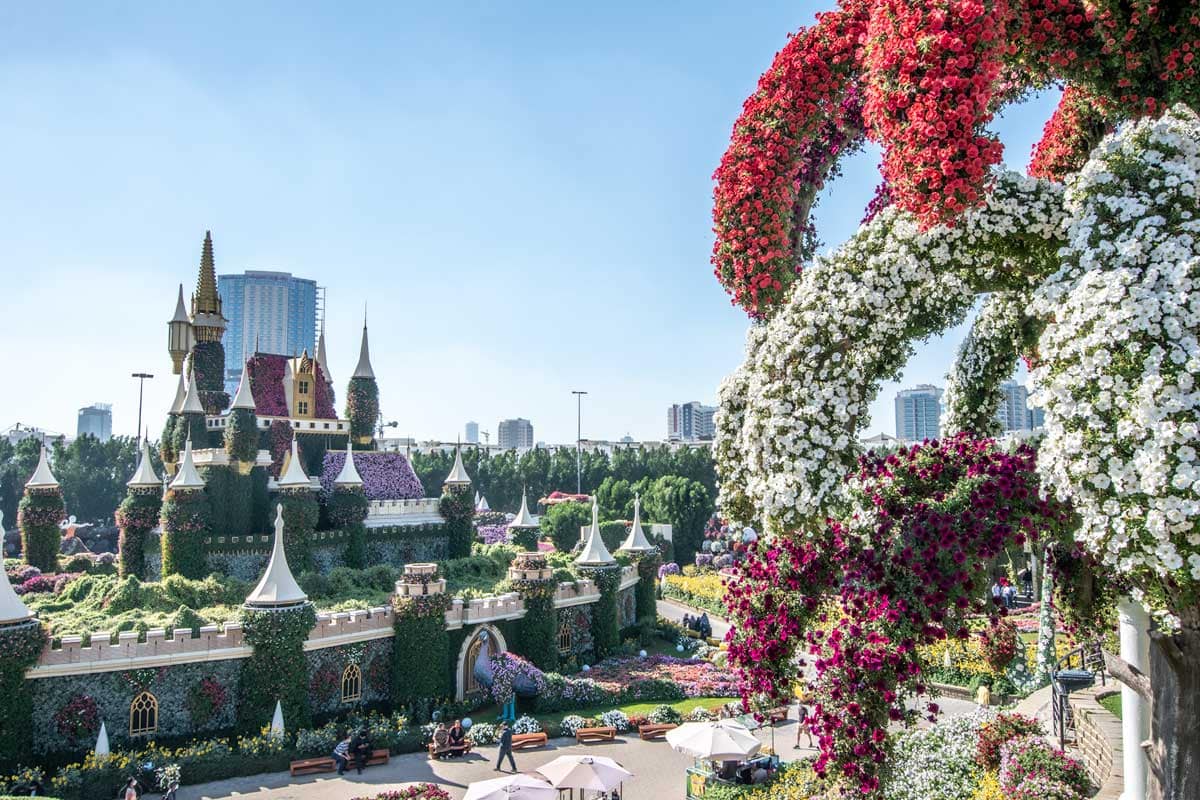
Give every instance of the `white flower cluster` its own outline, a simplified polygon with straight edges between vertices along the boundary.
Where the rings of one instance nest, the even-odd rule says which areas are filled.
[[[1018,354],[1027,296],[1017,292],[997,292],[987,298],[960,348],[955,362],[946,379],[941,430],[948,435],[963,431],[982,436],[996,436],[1002,429],[997,414],[1002,398],[1000,384],[1012,375]]]
[[[750,330],[745,363],[721,385],[714,451],[722,481],[722,512],[742,525],[759,520],[769,534],[824,520],[844,495],[844,480],[858,454],[858,431],[882,380],[895,377],[913,351],[914,342],[959,322],[969,309],[977,286],[1025,286],[1050,272],[1063,229],[1062,186],[1010,173],[999,174],[986,204],[968,214],[953,228],[938,227],[922,232],[909,215],[887,208],[830,255],[818,258],[791,288],[787,301],[769,321]],[[763,519],[750,520],[757,509]]]
[[[1200,118],[1179,105],[1160,119],[1132,123],[1105,139],[1068,188],[1066,203],[1071,222],[1061,268],[1034,294],[1033,309],[1052,319],[1038,342],[1041,364],[1032,375],[1039,388],[1032,400],[1046,409],[1046,436],[1039,453],[1039,469],[1049,490],[1073,502],[1083,521],[1078,538],[1102,560],[1166,600],[1156,589],[1171,583],[1187,597],[1200,583],[1200,392],[1196,377],[1200,370],[1200,222],[1197,193],[1200,188]]]
[[[883,797],[887,800],[969,800],[977,788],[982,772],[975,763],[978,733],[982,725],[995,717],[994,711],[982,709],[973,713],[944,720],[929,728],[908,730],[897,737],[891,761],[892,769],[883,786]]]

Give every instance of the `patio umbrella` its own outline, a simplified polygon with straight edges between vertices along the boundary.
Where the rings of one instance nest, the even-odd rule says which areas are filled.
[[[499,778],[471,783],[463,800],[557,800],[558,790],[540,776],[522,774],[518,773]]]
[[[611,758],[600,756],[572,755],[564,755],[538,768],[537,772],[546,777],[555,788],[585,789],[597,791],[610,791],[634,775]]]
[[[761,742],[742,724],[734,720],[727,720],[687,723],[667,732],[666,739],[673,748],[699,759],[718,761],[731,761],[743,759],[753,755],[761,748]]]

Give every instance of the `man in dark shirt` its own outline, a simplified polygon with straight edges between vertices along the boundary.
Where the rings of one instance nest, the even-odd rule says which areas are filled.
[[[465,743],[466,733],[459,719],[455,719],[453,724],[449,731],[450,756],[453,757],[462,754],[466,748]]]
[[[366,728],[362,728],[352,737],[350,745],[350,750],[354,758],[357,773],[361,774],[369,759],[372,751],[370,739]]]
[[[512,745],[513,735],[512,729],[507,722],[502,722],[499,743],[499,752],[495,771],[501,771],[501,765],[503,758],[507,755],[510,764],[514,773],[518,770],[513,755]]]

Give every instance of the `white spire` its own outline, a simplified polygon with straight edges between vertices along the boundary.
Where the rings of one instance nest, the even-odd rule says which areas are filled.
[[[255,410],[255,403],[250,386],[249,371],[249,361],[248,359],[243,369],[241,377],[231,408],[243,408],[251,410]]]
[[[607,549],[600,534],[598,519],[598,506],[595,496],[593,496],[592,515],[592,522],[584,548],[580,555],[575,559],[575,563],[581,566],[603,566],[612,565],[615,561]]]
[[[322,315],[322,321],[317,344],[316,357],[317,363],[320,365],[323,376],[326,383],[332,383],[332,376],[329,368],[326,354],[325,335],[325,326],[324,315]]]
[[[281,705],[281,701],[277,701],[270,727],[270,733],[274,736],[282,737],[285,732],[284,718]]]
[[[26,488],[54,488],[60,485],[52,473],[49,464],[48,455],[48,451],[44,443],[41,448],[39,461],[35,470],[32,476],[26,484]]]
[[[476,512],[490,512],[490,507],[485,496],[480,496],[476,505]]]
[[[181,412],[186,414],[189,413],[194,413],[205,414],[204,409],[199,398],[198,391],[198,382],[193,371],[187,382],[187,390],[185,400]]]
[[[352,377],[375,378],[373,370],[370,363],[366,317],[364,311],[364,323],[360,349],[360,354],[358,362]]]
[[[640,522],[640,495],[635,495],[635,510],[633,523],[629,534],[620,547],[619,551],[644,552],[652,551],[656,549],[647,539]]]
[[[173,316],[170,322],[185,322],[190,324],[190,319],[184,301],[183,286],[181,282],[179,289],[176,308]]]
[[[175,397],[169,412],[171,414],[178,414],[182,412],[186,398],[187,390],[185,379],[184,371],[181,369]]]
[[[443,483],[447,485],[470,485],[471,479],[464,467],[461,456],[461,448],[456,446],[456,452],[455,461],[451,472]]]
[[[345,462],[334,482],[335,486],[362,486],[363,482],[355,466],[353,457],[352,444],[348,439]]]
[[[141,451],[137,468],[133,476],[126,484],[130,487],[158,487],[162,483],[154,471],[149,451],[147,439],[143,438]]]
[[[102,721],[101,729],[100,729],[94,751],[94,754],[97,759],[102,759],[110,755],[110,743],[106,728],[106,724]]]
[[[311,488],[311,483],[300,462],[297,439],[293,434],[291,456],[287,468],[281,476],[277,485],[282,488]]]
[[[190,435],[185,446],[185,450],[176,475],[170,484],[170,488],[175,490],[184,489],[201,489],[205,487],[205,483],[196,470],[192,454],[192,445]]]
[[[539,527],[537,522],[535,522],[527,507],[526,491],[523,488],[522,499],[522,504],[519,512],[515,518],[509,523],[508,528],[534,528]]]
[[[31,619],[33,615],[13,589],[5,570],[0,567],[0,625],[6,625],[18,623]],[[0,511],[0,530],[3,530],[3,513]]]
[[[257,585],[246,599],[245,605],[267,607],[295,605],[305,602],[307,597],[292,575],[287,560],[284,545],[284,524],[282,514],[282,504],[278,504],[274,526],[275,532],[272,552],[265,572]]]

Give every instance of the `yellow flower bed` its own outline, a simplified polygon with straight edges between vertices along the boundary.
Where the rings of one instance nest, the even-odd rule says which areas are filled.
[[[738,800],[809,800],[820,795],[822,787],[812,770],[807,764],[786,764],[777,778],[769,784],[753,788],[738,795]]]
[[[918,652],[924,663],[933,669],[948,666],[972,675],[991,675],[992,671],[983,660],[978,638],[974,636],[967,640],[948,638],[938,641],[933,644],[919,647]],[[949,655],[949,664],[947,664],[947,655]]]
[[[676,598],[691,605],[719,614],[725,613],[722,604],[725,591],[720,575],[715,572],[708,572],[697,575],[666,575],[663,582],[663,592],[666,596]]]
[[[999,784],[998,773],[991,771],[987,771],[984,775],[974,793],[971,800],[1005,800]]]

